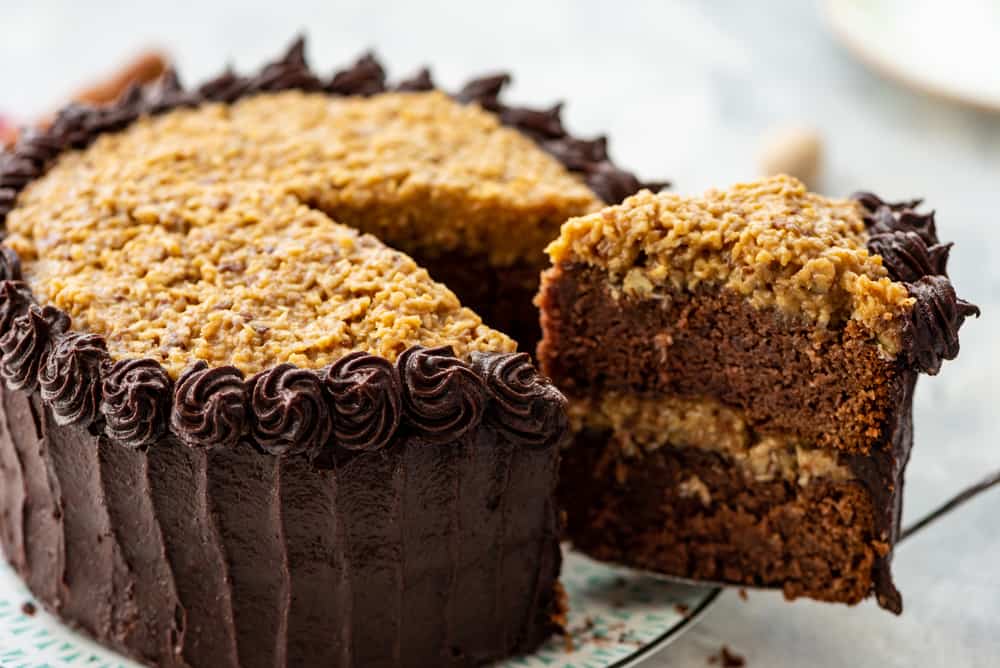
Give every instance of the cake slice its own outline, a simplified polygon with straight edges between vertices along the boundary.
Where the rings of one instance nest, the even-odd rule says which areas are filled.
[[[902,602],[889,573],[892,549],[899,530],[904,469],[912,443],[911,397],[918,372],[937,374],[942,360],[958,354],[958,328],[979,309],[957,298],[944,269],[950,245],[939,244],[932,214],[917,213],[918,201],[890,205],[867,193],[842,201],[811,194],[793,178],[777,177],[695,197],[642,192],[613,207],[568,221],[548,250],[553,266],[545,273],[539,298],[544,332],[538,355],[542,368],[568,396],[575,441],[564,455],[560,486],[573,545],[595,557],[682,577],[783,589],[786,596],[855,603],[874,593],[881,606],[898,613]]]
[[[565,400],[507,335],[491,328],[407,255],[331,217],[336,182],[362,217],[363,182],[395,202],[397,215],[431,224],[427,191],[474,184],[474,148],[488,144],[491,132],[516,153],[523,137],[437,93],[387,94],[369,107],[320,92],[274,91],[316,84],[292,58],[249,78],[219,79],[193,96],[168,79],[152,92],[134,91],[109,108],[69,107],[48,129],[24,135],[13,152],[0,155],[0,216],[5,222],[0,268],[0,538],[6,558],[46,608],[100,642],[149,665],[217,668],[247,666],[475,666],[534,649],[552,632],[558,615],[559,518],[554,497],[560,441],[567,432]],[[435,175],[429,170],[439,160],[393,154],[388,145],[426,146],[441,112],[467,134],[465,160]],[[341,114],[358,116],[354,134],[381,114],[419,118],[367,143],[335,128]],[[542,152],[538,159],[591,202],[588,192]],[[440,234],[458,233],[454,219],[440,218]]]

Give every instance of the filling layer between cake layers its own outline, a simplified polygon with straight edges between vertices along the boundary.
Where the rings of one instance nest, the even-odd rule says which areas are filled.
[[[782,588],[787,595],[855,603],[874,592],[883,606],[897,611],[901,604],[887,568],[899,521],[903,469],[912,439],[910,407],[916,372],[908,354],[909,316],[917,301],[866,247],[868,239],[861,204],[811,196],[793,179],[777,178],[695,198],[640,193],[619,206],[565,224],[561,238],[548,248],[555,266],[545,274],[540,297],[544,337],[538,352],[543,369],[570,397],[575,443],[564,456],[560,485],[572,542],[595,556],[679,576]]]

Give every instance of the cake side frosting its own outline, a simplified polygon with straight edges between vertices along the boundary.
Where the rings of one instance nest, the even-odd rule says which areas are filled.
[[[617,206],[568,221],[547,251],[553,263],[578,263],[606,270],[612,283],[628,297],[664,299],[674,290],[692,291],[703,285],[720,286],[744,296],[757,308],[773,308],[823,329],[854,321],[871,333],[889,357],[905,350],[919,368],[935,373],[942,357],[951,359],[958,347],[949,345],[965,317],[979,312],[975,307],[957,299],[943,270],[948,248],[939,244],[931,226],[923,236],[914,232],[916,214],[885,205],[879,227],[873,227],[875,209],[885,204],[873,197],[837,201],[809,193],[800,182],[784,175],[720,190],[710,190],[700,197],[684,197],[667,193],[639,193]]]

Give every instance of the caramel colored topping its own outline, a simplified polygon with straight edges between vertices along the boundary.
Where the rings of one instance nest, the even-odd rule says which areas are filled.
[[[562,228],[561,236],[546,249],[554,263],[581,263],[604,268],[626,296],[655,299],[662,292],[679,289],[693,290],[702,284],[724,285],[747,297],[758,308],[775,307],[791,315],[811,320],[821,327],[840,324],[852,318],[877,337],[889,355],[900,350],[902,324],[914,303],[903,284],[890,279],[880,257],[866,250],[867,235],[858,202],[850,200],[832,200],[808,192],[800,182],[784,175],[719,191],[712,189],[700,197],[684,197],[673,194],[642,192],[613,207],[568,221]]]
[[[543,260],[542,248],[558,235],[559,226],[569,217],[598,209],[601,204],[586,186],[521,132],[501,125],[497,117],[475,105],[459,105],[441,92],[385,93],[367,99],[291,91],[250,97],[231,105],[206,104],[196,109],[179,109],[157,118],[143,118],[120,134],[102,137],[80,157],[62,157],[52,178],[84,178],[99,186],[101,173],[136,186],[157,186],[185,182],[205,184],[267,184],[277,193],[289,194],[331,216],[334,220],[372,234],[406,253],[419,250],[424,257],[459,248],[468,254],[488,253],[492,264],[504,266],[524,258]]]
[[[743,469],[752,480],[762,482],[783,479],[805,485],[817,477],[848,481],[853,475],[836,452],[815,448],[790,436],[778,434],[758,434],[749,428],[740,412],[709,398],[687,398],[676,396],[659,396],[648,398],[609,392],[599,399],[571,400],[569,411],[574,432],[586,428],[611,431],[613,440],[626,457],[637,457],[665,446],[698,448],[723,454]],[[689,480],[690,494],[704,498],[708,492]]]
[[[75,328],[105,335],[112,358],[151,357],[162,362],[174,378],[192,360],[201,359],[212,365],[232,364],[249,374],[285,361],[307,368],[318,368],[358,349],[393,359],[410,345],[452,345],[460,357],[472,351],[512,351],[516,345],[507,337],[488,328],[445,287],[432,281],[409,257],[344,226],[265,181],[213,184],[170,169],[176,154],[153,151],[123,161],[121,153],[107,152],[123,138],[106,136],[90,151],[68,155],[45,177],[28,188],[7,221],[13,235],[6,241],[22,255],[26,277],[39,300],[60,307],[72,316]]]

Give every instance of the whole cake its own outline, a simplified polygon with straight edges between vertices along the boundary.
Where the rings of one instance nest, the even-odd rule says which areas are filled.
[[[558,616],[559,524],[554,498],[560,441],[566,432],[565,400],[506,335],[490,328],[407,255],[354,228],[371,229],[430,254],[439,247],[486,253],[496,241],[486,223],[529,226],[506,236],[500,262],[516,257],[532,222],[594,208],[596,200],[561,164],[478,105],[462,105],[434,91],[385,93],[381,73],[367,60],[323,83],[304,66],[300,45],[252,78],[227,74],[189,93],[170,75],[152,90],[134,89],[110,108],[69,107],[46,130],[26,133],[0,161],[0,213],[7,234],[0,251],[0,535],[5,555],[43,605],[100,641],[152,666],[467,666],[532,649],[550,633]]]
[[[564,455],[560,485],[572,543],[593,556],[682,577],[782,588],[786,596],[855,603],[874,593],[883,607],[899,613],[902,601],[890,575],[891,552],[899,531],[904,468],[912,446],[912,393],[918,372],[933,374],[959,351],[957,329],[979,309],[958,298],[944,270],[950,245],[938,243],[933,213],[917,213],[918,201],[890,204],[868,193],[837,201],[810,193],[794,178],[777,177],[695,197],[643,192],[605,210],[571,220],[548,250],[554,266],[545,273],[540,299],[543,333],[538,356],[543,371],[568,395],[575,442]]]

